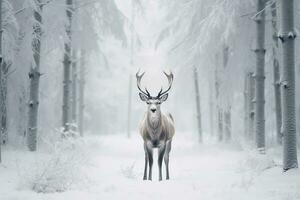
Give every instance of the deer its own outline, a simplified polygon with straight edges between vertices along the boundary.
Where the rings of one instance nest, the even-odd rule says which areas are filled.
[[[169,156],[171,149],[172,143],[172,139],[175,133],[174,122],[172,115],[169,113],[164,114],[161,112],[160,105],[168,99],[168,93],[171,88],[173,81],[173,75],[171,71],[170,74],[164,73],[168,80],[168,87],[164,92],[162,87],[157,96],[151,96],[146,87],[144,92],[141,88],[141,80],[145,73],[145,72],[139,75],[140,70],[136,74],[137,83],[137,87],[139,91],[139,95],[140,99],[148,105],[147,111],[145,113],[139,125],[139,131],[144,143],[145,158],[145,162],[143,180],[147,180],[147,167],[149,162],[149,169],[148,180],[152,180],[153,153],[153,149],[156,148],[158,149],[158,159],[159,177],[159,181],[162,181],[162,164],[163,158],[165,163],[166,171],[166,180],[169,180]]]

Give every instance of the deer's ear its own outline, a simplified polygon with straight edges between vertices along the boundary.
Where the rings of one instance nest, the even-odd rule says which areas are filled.
[[[163,95],[158,99],[161,101],[162,102],[166,101],[168,97],[168,93]]]
[[[147,101],[148,99],[148,98],[145,94],[141,93],[139,93],[140,99],[143,101]]]

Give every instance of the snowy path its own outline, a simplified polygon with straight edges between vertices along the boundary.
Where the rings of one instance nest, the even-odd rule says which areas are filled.
[[[198,199],[226,200],[237,199],[239,200],[244,199],[285,200],[300,199],[300,171],[296,170],[283,174],[280,167],[276,167],[270,156],[259,156],[254,153],[241,151],[240,149],[226,146],[218,146],[210,145],[200,146],[187,139],[179,138],[175,139],[170,159],[170,170],[171,180],[167,181],[158,182],[157,163],[155,158],[153,176],[153,181],[142,181],[142,175],[144,160],[144,155],[141,140],[139,137],[128,140],[119,136],[109,136],[111,137],[90,138],[86,141],[88,149],[88,162],[81,167],[82,171],[80,180],[81,184],[75,183],[71,190],[60,193],[52,193],[46,194],[40,193],[36,193],[25,188],[21,188],[14,181],[18,182],[18,176],[13,175],[13,171],[6,168],[0,168],[0,177],[4,177],[0,182],[0,200],[16,200],[20,199],[25,200],[45,199],[58,200],[79,199],[96,200],[100,199],[111,200],[128,199],[132,200],[157,199],[184,199],[189,200]],[[9,176],[14,178],[8,183]],[[4,183],[6,187],[2,187]]]

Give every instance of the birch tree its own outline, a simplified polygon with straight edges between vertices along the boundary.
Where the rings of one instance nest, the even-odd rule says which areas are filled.
[[[134,57],[135,55],[135,49],[142,44],[137,44],[139,40],[139,38],[135,30],[135,20],[137,11],[141,11],[142,13],[144,12],[144,8],[142,0],[131,0],[131,13],[130,32],[130,68],[129,72],[128,91],[128,96],[127,115],[127,137],[130,138],[131,129],[132,111],[132,92],[133,82],[132,69],[134,69],[135,63]]]
[[[80,56],[79,75],[79,86],[78,105],[79,106],[78,111],[78,128],[80,136],[82,136],[84,135],[83,126],[84,125],[83,121],[84,115],[84,98],[85,80],[85,51],[82,49],[80,52],[81,55]]]
[[[255,120],[256,142],[256,146],[261,153],[265,153],[265,96],[264,98],[265,92],[265,82],[264,84],[265,78],[265,51],[266,53],[265,46],[265,0],[257,0],[257,12],[255,16],[254,15],[254,20],[256,24],[256,49],[254,50],[256,55],[255,87],[256,94],[255,99],[256,104],[255,105]]]
[[[249,123],[249,103],[250,99],[249,90],[249,73],[247,73],[245,74],[244,83],[244,129],[245,137],[247,138],[249,135],[248,125]]]
[[[278,57],[278,42],[277,13],[277,2],[275,1],[276,2],[272,2],[271,8],[272,20],[272,24],[273,38],[272,36],[273,42],[272,50],[273,56],[273,73],[274,89],[275,107],[276,127],[276,133],[277,143],[280,144],[282,143],[281,127],[282,121],[281,101],[280,82],[280,73]]]
[[[77,51],[74,49],[72,53],[72,95],[71,100],[72,106],[71,113],[72,125],[75,132],[77,128],[77,83],[78,81],[77,72],[78,74],[77,69],[78,66],[77,61]]]
[[[0,142],[5,145],[8,141],[8,98],[8,76],[9,76],[14,55],[13,45],[15,44],[16,36],[15,32],[18,30],[16,26],[17,26],[12,5],[9,1],[2,1],[1,14],[2,12],[1,21],[1,26],[2,24],[1,31],[1,37],[2,43],[1,41],[2,48],[0,68],[1,72],[0,73],[0,96],[1,100],[0,105],[0,110],[1,114],[0,119],[0,131],[1,137]]]
[[[285,0],[281,2],[281,31],[279,35],[279,38],[282,44],[282,61],[283,59],[282,68],[281,90],[282,94],[282,122],[283,144],[283,170],[286,171],[290,169],[298,167],[297,155],[296,126],[295,103],[295,42],[296,34],[294,28],[294,0]]]
[[[213,96],[213,84],[211,79],[209,82],[209,89],[210,87],[209,96],[209,110],[210,126],[210,134],[213,135],[214,135],[214,108],[215,104],[214,101],[215,103]]]
[[[79,24],[80,10],[78,10],[79,2],[78,0],[72,0],[74,1],[73,5],[74,9],[72,10],[73,12],[72,27],[72,31],[73,37],[71,43],[72,41],[72,50],[71,54],[72,58],[71,71],[72,71],[71,78],[71,89],[72,87],[71,96],[71,112],[72,130],[77,133],[78,125],[77,121],[78,117],[78,81],[79,83],[78,76],[78,69],[79,65],[78,52],[79,45],[77,45],[75,41],[75,37],[81,37],[77,34],[81,31],[78,30],[80,29]]]
[[[224,139],[225,141],[229,141],[231,138],[231,103],[229,99],[231,97],[224,95],[225,97],[225,101],[227,102],[224,109],[223,118],[224,130],[223,130],[225,134],[224,135]],[[231,70],[227,67],[229,56],[229,46],[226,44],[224,44],[223,47],[223,68],[224,72],[227,70]],[[226,84],[226,82],[229,82],[227,78],[227,81],[224,81],[224,84]],[[224,77],[227,74],[223,74]],[[227,85],[227,87],[225,86],[226,90],[228,87]],[[224,90],[225,92],[225,89]]]
[[[203,139],[202,133],[201,116],[201,111],[200,100],[200,96],[198,76],[198,71],[196,66],[194,66],[193,72],[194,78],[195,92],[196,114],[197,123],[198,129],[198,139],[201,144],[202,142],[202,137]]]
[[[135,11],[135,7],[134,0],[131,0],[131,19],[130,32],[131,36],[130,43],[130,65],[131,69],[133,69],[134,63],[134,57],[133,59],[134,53],[134,29]],[[131,126],[131,113],[132,107],[131,109],[132,99],[132,73],[130,69],[129,79],[128,94],[128,104],[127,127],[127,137],[130,138]]]
[[[225,131],[225,141],[227,141],[227,142],[231,140],[231,107],[230,105],[224,113],[224,117]]]
[[[64,46],[65,48],[63,66],[64,64],[63,91],[63,103],[62,122],[63,130],[64,132],[68,132],[70,127],[70,119],[71,107],[70,103],[71,91],[71,63],[72,63],[71,59],[72,47],[71,49],[72,32],[71,23],[72,25],[72,21],[73,7],[72,9],[73,4],[73,0],[66,0],[66,12],[67,18],[66,31],[67,39],[65,42]]]
[[[8,123],[7,125],[8,119],[8,104],[7,100],[8,86],[7,82],[10,68],[12,63],[3,59],[3,61],[2,59],[0,79],[1,83],[1,90],[0,94],[1,102],[1,123],[0,121],[1,127],[1,134],[2,138],[1,142],[2,144],[6,144],[8,140],[8,133],[7,129]]]
[[[2,31],[0,31],[0,66],[2,66],[3,58],[2,41]],[[3,28],[3,15],[2,8],[3,0],[0,0],[0,30],[4,29]],[[2,134],[0,134],[0,162],[2,162],[2,152],[1,148],[2,144]],[[3,70],[0,70],[0,76],[2,76],[2,72],[1,71]],[[2,119],[2,112],[0,112],[0,116]],[[0,85],[0,89],[2,86],[3,85]],[[3,103],[1,102],[0,102],[1,104]]]
[[[248,77],[248,90],[249,94],[248,109],[249,121],[247,125],[248,133],[248,138],[252,140],[253,140],[255,135],[254,136],[255,118],[255,79],[254,74],[253,72],[249,72]]]
[[[215,94],[217,105],[216,104],[217,110],[216,108],[217,114],[217,119],[218,129],[218,133],[217,137],[218,141],[222,141],[223,139],[223,114],[222,109],[220,103],[220,82],[218,68],[218,55],[216,55],[216,61],[215,78]]]
[[[30,93],[28,107],[28,117],[27,138],[27,145],[30,151],[36,151],[37,145],[38,116],[39,96],[39,90],[40,68],[40,61],[41,43],[42,31],[41,27],[42,23],[42,9],[41,0],[36,0],[36,9],[34,10],[34,14],[33,35],[32,45],[33,55],[33,61],[30,69],[29,76],[30,84],[29,89],[30,87]]]
[[[246,74],[245,81],[245,91],[244,95],[245,101],[245,109],[244,107],[245,113],[245,122],[244,126],[245,130],[245,138],[251,140],[253,139],[254,133],[253,135],[254,127],[254,97],[255,81],[253,76],[253,72],[249,72]]]

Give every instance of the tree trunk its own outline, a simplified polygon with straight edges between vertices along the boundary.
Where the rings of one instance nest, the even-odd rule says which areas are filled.
[[[1,120],[1,124],[0,122],[1,128],[1,135],[2,139],[1,142],[2,144],[6,144],[8,139],[7,124],[7,84],[7,78],[9,69],[11,65],[11,63],[8,63],[3,59],[1,67],[1,75],[0,79],[1,83],[1,113],[2,111]]]
[[[71,74],[71,52],[72,54],[71,47],[71,43],[72,35],[71,31],[72,17],[72,10],[73,0],[66,0],[67,9],[66,10],[67,19],[68,19],[66,26],[67,40],[64,45],[65,46],[64,59],[63,63],[64,65],[64,70],[63,91],[63,105],[62,120],[63,132],[68,132],[70,127],[70,116],[71,112],[70,101],[71,93],[70,88],[71,82],[70,78]]]
[[[24,137],[23,138],[23,142],[22,144],[26,146],[26,135],[28,122],[27,119],[27,107],[25,106],[29,105],[27,103],[28,101],[27,96],[27,92],[25,88],[27,86],[22,85],[21,88],[21,92],[18,97],[18,117],[17,122],[18,120],[18,126],[17,130],[18,132],[18,136]]]
[[[77,73],[77,52],[78,51],[74,50],[72,56],[72,99],[71,97],[72,101],[72,122],[73,130],[76,131],[77,131],[77,84],[78,80]]]
[[[257,36],[255,54],[256,52],[256,74],[255,76],[256,80],[255,85],[256,99],[255,110],[256,116],[255,121],[256,127],[255,132],[256,130],[256,145],[260,153],[265,153],[265,111],[264,113],[265,101],[264,93],[265,87],[265,68],[264,70],[265,64],[265,21],[265,0],[257,0],[257,13],[258,13],[255,19],[256,25],[256,38]]]
[[[28,108],[28,118],[27,139],[27,145],[30,151],[36,151],[37,145],[37,135],[38,117],[39,95],[39,90],[40,68],[40,59],[41,43],[42,29],[41,31],[42,18],[41,14],[42,10],[42,6],[38,5],[35,7],[39,10],[34,10],[34,15],[35,23],[33,27],[33,35],[34,35],[32,43],[33,53],[33,57],[34,59],[29,73],[30,85],[30,94]],[[40,0],[36,2],[40,5]]]
[[[218,54],[216,54],[215,59],[216,63],[215,76],[215,87],[216,103],[217,116],[218,130],[217,139],[218,141],[222,141],[223,139],[223,115],[220,103],[220,97],[219,93],[220,83],[218,69],[218,61],[219,57]]]
[[[2,33],[4,32],[0,31],[0,66],[2,66],[3,59],[2,50]],[[3,14],[2,9],[2,5],[3,1],[1,0],[0,1],[0,29],[1,31],[3,27],[2,26],[2,22],[3,18],[2,16]],[[0,164],[2,161],[1,145],[2,146],[1,142],[0,143]],[[0,112],[0,118],[2,118],[2,112]],[[0,133],[0,141],[1,141],[2,141],[2,137]],[[0,69],[0,78],[2,75],[2,73]],[[0,89],[2,86],[2,85],[0,85]],[[1,105],[3,102],[0,102]],[[1,81],[0,83],[1,84]],[[1,98],[0,100],[1,101]]]
[[[273,67],[274,87],[275,107],[276,127],[276,134],[277,142],[278,144],[282,144],[282,139],[281,128],[282,120],[281,101],[280,82],[280,75],[279,62],[277,57],[278,47],[278,42],[277,15],[277,7],[276,0],[272,5],[271,7],[272,11],[272,20],[273,40],[273,46],[272,50],[273,54]]]
[[[231,140],[231,107],[229,107],[227,111],[224,112],[224,116],[225,128],[224,126],[225,130],[225,141],[227,142]]]
[[[222,141],[223,139],[223,113],[221,108],[219,106],[218,109],[218,141]]]
[[[130,71],[129,78],[128,95],[127,120],[127,137],[130,138],[131,128],[131,123],[132,101],[132,78],[131,69]],[[135,13],[134,8],[135,8],[134,4],[134,0],[131,0],[131,25],[130,29],[131,33],[130,56],[130,67],[133,68],[134,64],[134,57],[133,59],[134,53],[134,27]]]
[[[194,66],[193,74],[194,74],[195,93],[196,107],[196,114],[198,130],[199,140],[200,143],[202,143],[203,136],[202,135],[201,115],[201,111],[200,100],[200,95],[198,79],[198,71],[196,66]]]
[[[244,81],[244,132],[245,138],[249,138],[249,131],[248,127],[250,122],[249,118],[250,114],[249,106],[250,102],[249,81],[249,73],[246,73]]]
[[[222,138],[226,141],[230,141],[231,139],[231,107],[229,99],[227,99],[228,103],[225,109],[226,109],[223,114],[223,119],[224,125],[223,123],[224,135],[226,137]],[[227,66],[229,58],[229,46],[226,44],[224,44],[223,47],[223,65],[224,71]]]
[[[84,134],[83,127],[84,103],[84,97],[85,79],[85,54],[84,50],[81,50],[80,62],[79,79],[79,100],[78,105],[79,103],[78,120],[78,127],[80,136],[83,136]]]
[[[127,118],[127,137],[130,138],[131,132],[131,108],[132,110],[131,106],[132,102],[131,103],[132,97],[132,76],[130,73],[129,78],[128,93],[128,108],[127,115],[128,113]]]
[[[212,137],[214,134],[214,104],[213,93],[213,89],[212,80],[210,80],[209,83],[209,89],[210,87],[209,96],[209,110],[210,114],[209,112],[210,122],[210,133]]]
[[[250,140],[254,140],[255,136],[254,134],[255,126],[255,79],[254,74],[255,73],[251,72],[249,74],[249,106],[249,119],[248,130],[249,138]]]
[[[294,28],[294,0],[286,0],[281,2],[281,32],[279,37],[282,43],[282,50],[283,60],[281,89],[282,95],[282,120],[283,142],[283,170],[286,171],[292,168],[298,168],[297,154],[296,127],[295,102],[295,45],[295,40],[296,34]]]

